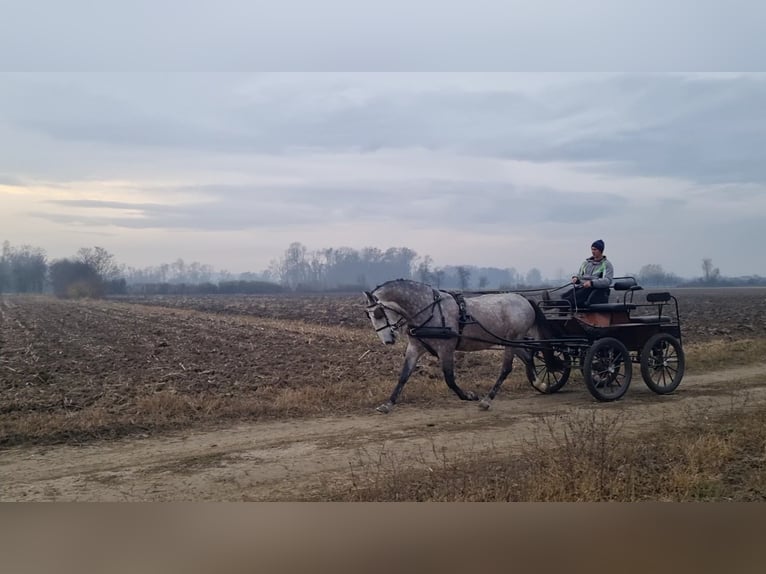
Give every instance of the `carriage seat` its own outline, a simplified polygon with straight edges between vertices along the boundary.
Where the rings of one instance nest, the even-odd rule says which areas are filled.
[[[627,301],[623,298],[622,302],[608,303],[610,288],[604,288],[602,289],[594,289],[594,293],[590,296],[586,305],[587,309],[591,311],[606,312],[626,312],[635,309],[637,305]],[[643,288],[637,284],[636,278],[627,276],[616,278],[611,287],[616,291],[632,292]]]
[[[622,277],[614,280],[613,287],[615,291],[629,291],[642,290],[643,288],[637,284],[636,278],[631,277]]]

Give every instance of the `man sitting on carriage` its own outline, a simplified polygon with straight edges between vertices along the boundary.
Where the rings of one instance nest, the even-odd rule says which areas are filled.
[[[613,265],[603,253],[605,245],[603,240],[599,239],[592,243],[591,250],[592,256],[585,260],[580,267],[578,274],[572,276],[571,281],[573,288],[569,289],[564,293],[562,298],[568,301],[573,308],[582,308],[594,303],[604,303],[608,301],[609,291],[614,275]]]

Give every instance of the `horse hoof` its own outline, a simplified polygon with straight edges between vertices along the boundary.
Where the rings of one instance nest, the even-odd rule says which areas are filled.
[[[547,381],[543,380],[536,380],[535,385],[539,390],[543,392],[547,392],[548,390],[548,385]]]
[[[479,408],[482,410],[489,410],[491,406],[491,401],[485,398],[486,399],[482,399],[479,403]]]
[[[384,403],[377,407],[376,409],[379,413],[386,414],[390,413],[392,409],[393,405],[390,404],[392,403]]]
[[[480,398],[472,391],[467,391],[465,392],[466,398],[466,400],[472,401],[476,401]]]

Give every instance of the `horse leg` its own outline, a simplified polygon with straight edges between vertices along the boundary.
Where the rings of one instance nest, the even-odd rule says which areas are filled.
[[[496,381],[486,396],[480,401],[479,406],[482,410],[487,410],[491,407],[491,402],[495,397],[499,391],[500,387],[512,371],[514,356],[515,358],[515,350],[511,347],[505,347],[504,356],[501,371]]]
[[[403,388],[416,366],[418,358],[422,354],[422,350],[417,349],[412,344],[408,344],[405,353],[405,358],[398,382],[391,395],[388,401],[378,406],[376,410],[381,413],[387,414],[392,410]]]
[[[464,391],[455,383],[454,364],[454,349],[450,349],[440,355],[440,359],[445,380],[449,388],[462,400],[468,400],[473,401],[478,400],[478,396],[472,391]]]

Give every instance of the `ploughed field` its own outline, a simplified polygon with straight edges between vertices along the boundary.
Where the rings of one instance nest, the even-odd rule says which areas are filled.
[[[401,366],[404,345],[382,346],[368,323],[361,294],[301,296],[169,296],[123,298],[100,301],[67,301],[41,296],[3,296],[0,300],[0,447],[31,443],[80,442],[129,435],[147,435],[170,429],[225,426],[234,422],[370,412],[389,396]],[[673,290],[679,299],[685,346],[717,340],[766,338],[766,288]],[[424,406],[453,403],[458,399],[448,390],[434,361],[424,357],[401,397],[406,404]],[[500,366],[499,350],[458,355],[457,368],[458,385],[482,393],[488,391]],[[533,393],[518,363],[498,398]],[[588,400],[582,384],[577,390]]]

